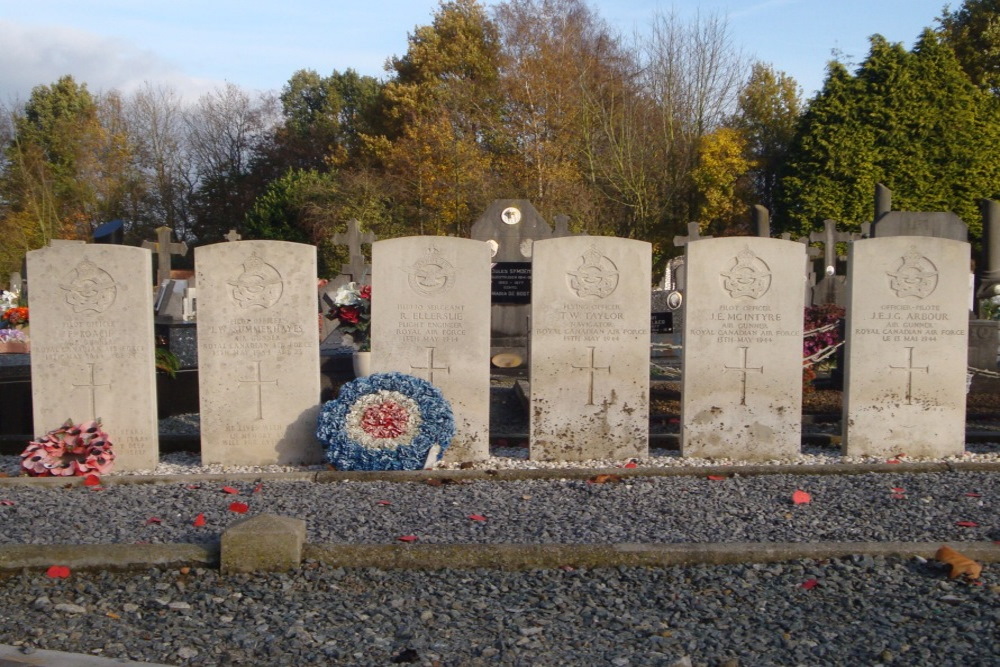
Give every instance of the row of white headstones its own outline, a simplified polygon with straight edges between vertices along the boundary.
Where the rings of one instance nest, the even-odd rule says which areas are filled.
[[[530,375],[530,458],[540,460],[623,460],[648,456],[651,248],[648,243],[617,238],[581,236],[538,241],[533,250]],[[274,241],[240,241],[197,247],[195,257],[199,302],[198,337],[202,462],[251,465],[318,461],[323,451],[315,436],[320,384],[314,246]],[[686,247],[688,278],[683,331],[681,445],[682,456],[742,460],[792,459],[800,453],[801,431],[804,245],[776,239],[739,237],[697,240]],[[964,452],[968,243],[925,237],[892,237],[855,241],[850,247],[843,436],[845,455],[949,457]],[[35,429],[42,430],[99,416],[117,447],[119,471],[153,469],[158,461],[150,251],[121,245],[55,245],[27,254],[32,282],[32,380]],[[455,462],[489,457],[490,353],[490,249],[481,241],[439,237],[409,237],[376,242],[373,247],[372,371],[400,371],[432,381],[451,403],[458,428],[444,459]]]

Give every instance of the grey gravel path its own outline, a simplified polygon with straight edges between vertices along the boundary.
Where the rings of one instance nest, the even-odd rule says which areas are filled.
[[[849,558],[827,562],[800,561],[766,565],[522,572],[472,571],[425,572],[333,569],[308,562],[295,573],[222,577],[215,570],[75,573],[67,580],[50,580],[37,572],[0,578],[0,642],[134,659],[189,665],[383,665],[408,663],[428,665],[844,665],[994,665],[1000,662],[998,578],[987,574],[982,586],[950,582],[933,561]]]
[[[222,576],[210,569],[72,573],[68,579],[51,579],[36,571],[0,576],[0,643],[182,665],[494,665],[1000,665],[1000,568],[988,564],[979,586],[949,579],[939,564],[924,561],[857,557],[776,564],[512,572],[342,570],[309,561],[295,573]],[[0,487],[0,543],[212,542],[232,520],[267,511],[306,519],[310,542],[393,543],[402,535],[417,535],[421,543],[564,543],[782,541],[963,541],[1000,539],[1000,475],[969,472],[830,476],[781,475],[710,480],[703,477],[634,478],[618,485],[555,480],[430,485],[423,483],[229,483],[238,493],[224,493],[222,483],[61,488]],[[812,502],[795,506],[790,497],[797,488],[811,493]],[[246,515],[229,510],[233,501],[248,504]],[[204,528],[191,525],[198,513],[206,517]]]
[[[431,486],[425,483],[347,482],[324,484],[301,482],[230,483],[237,494],[225,493],[223,483],[212,483],[60,488],[0,487],[0,544],[205,542],[215,540],[227,525],[245,516],[267,512],[306,520],[309,543],[394,543],[399,536],[416,535],[422,543],[652,543],[762,541],[767,542],[1000,540],[1000,474],[972,472],[913,474],[871,474],[836,476],[781,475],[727,478],[718,482],[701,477],[639,477],[619,483],[596,484],[581,480],[479,481]],[[791,495],[800,488],[813,496],[810,504],[794,505]],[[229,510],[233,502],[247,504],[246,515]],[[205,526],[192,525],[199,513],[204,515]]]

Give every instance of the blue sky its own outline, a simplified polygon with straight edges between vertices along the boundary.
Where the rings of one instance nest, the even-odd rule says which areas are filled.
[[[311,68],[323,74],[353,68],[363,74],[383,77],[386,58],[406,52],[407,36],[416,26],[430,24],[438,0],[169,0],[0,0],[0,104],[26,100],[33,86],[50,83],[68,73],[95,91],[114,89],[130,93],[147,82],[172,86],[190,100],[228,81],[249,89],[279,91],[296,69]],[[727,17],[733,42],[751,56],[769,63],[796,78],[808,97],[823,84],[825,66],[836,49],[847,62],[860,62],[868,52],[868,35],[879,33],[910,48],[923,27],[932,26],[946,0],[591,0],[590,5],[616,29],[626,34],[641,32],[656,12],[676,11],[683,19],[692,18],[699,12]]]

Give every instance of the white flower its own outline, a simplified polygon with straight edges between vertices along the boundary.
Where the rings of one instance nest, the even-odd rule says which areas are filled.
[[[334,301],[339,306],[350,306],[360,304],[359,288],[356,282],[351,282],[337,289]]]

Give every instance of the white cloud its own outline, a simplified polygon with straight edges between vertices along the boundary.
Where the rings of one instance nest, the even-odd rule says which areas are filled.
[[[79,83],[85,83],[92,92],[115,90],[127,94],[141,88],[145,82],[172,87],[188,102],[222,84],[222,82],[188,76],[165,59],[127,40],[103,36],[78,29],[61,26],[26,25],[0,19],[0,92],[0,103],[25,102],[34,86],[51,84],[68,73]]]

